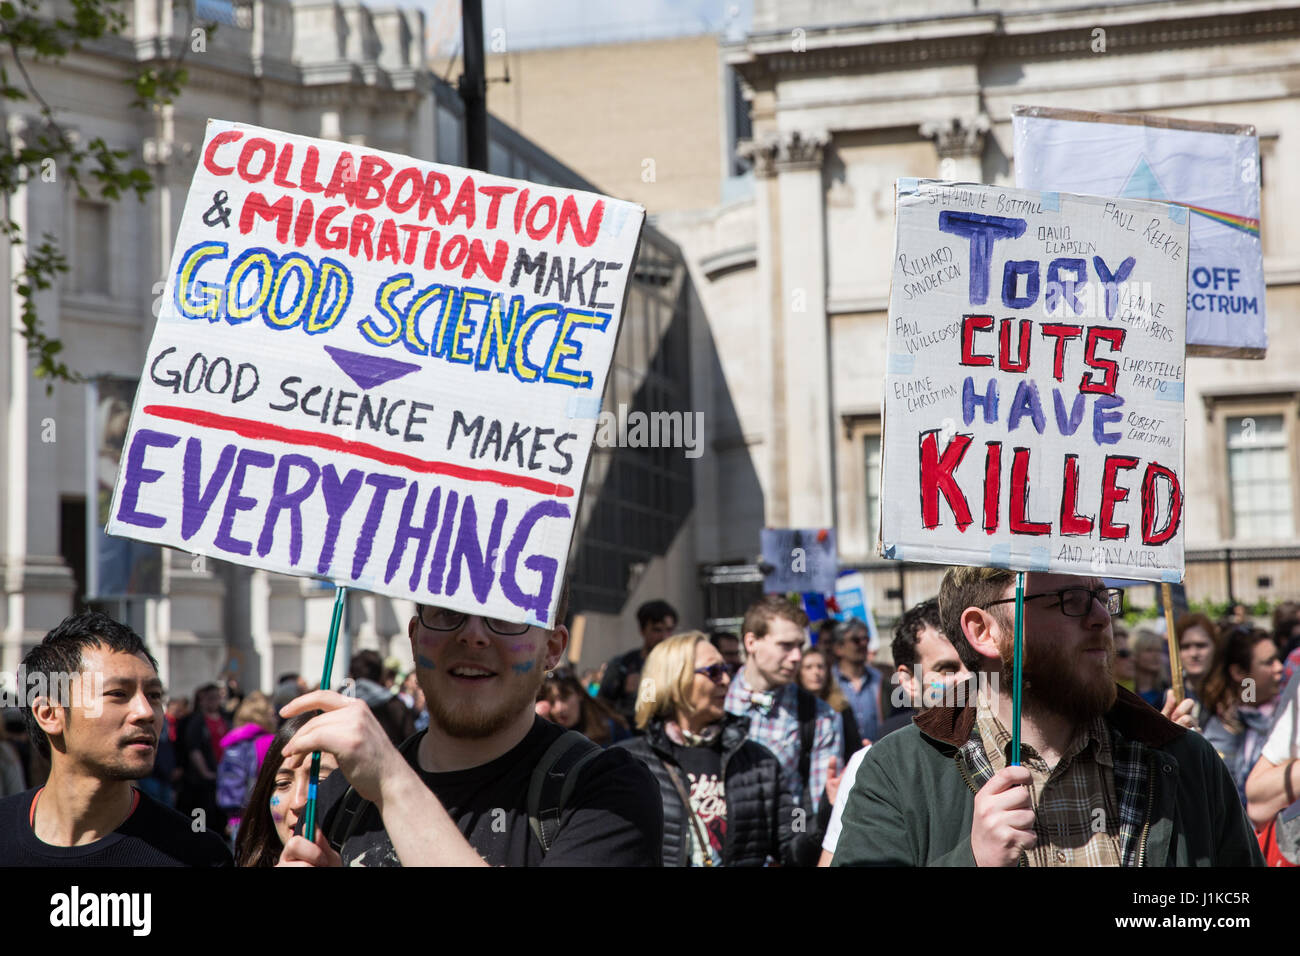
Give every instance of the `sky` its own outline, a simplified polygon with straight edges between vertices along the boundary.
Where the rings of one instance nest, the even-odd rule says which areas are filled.
[[[507,51],[552,46],[568,46],[605,42],[621,42],[707,33],[723,33],[739,37],[749,26],[752,16],[752,0],[483,0],[485,44],[489,52],[499,52],[502,43]],[[426,28],[431,50],[444,57],[460,49],[460,0],[407,0],[426,11]]]

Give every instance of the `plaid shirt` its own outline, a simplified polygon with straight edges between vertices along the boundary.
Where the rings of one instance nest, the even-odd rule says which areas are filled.
[[[1021,743],[1022,764],[1032,775],[1031,798],[1038,844],[1024,855],[1029,866],[1090,867],[1119,866],[1118,825],[1111,747],[1105,724],[1099,716],[1084,726],[1066,748],[1056,766],[1050,769],[1044,759],[1029,745]],[[1012,736],[992,711],[981,705],[977,712],[977,726],[986,755],[996,773],[1008,765]]]
[[[725,706],[726,712],[750,719],[748,738],[769,749],[778,759],[783,769],[783,778],[799,804],[803,802],[801,790],[803,783],[799,776],[800,736],[798,716],[797,685],[793,682],[772,691],[770,705],[761,693],[758,701],[745,679],[743,669],[734,678],[728,690]],[[826,784],[831,759],[840,756],[843,748],[841,722],[838,715],[819,698],[816,702],[816,717],[808,785],[813,806],[807,810],[815,814],[819,808]]]
[[[1153,787],[1157,785],[1152,754],[1144,744],[1126,739],[1101,718],[1101,725],[1109,735],[1115,800],[1114,804],[1118,818],[1117,836],[1121,866],[1130,867],[1145,864],[1142,858],[1148,821],[1148,809],[1154,798]],[[972,726],[970,738],[959,750],[957,756],[959,763],[964,766],[973,790],[978,791],[997,771],[986,755],[981,736],[979,719]],[[1108,832],[1112,826],[1112,814],[1107,813],[1105,822]],[[1044,845],[1044,834],[1039,831],[1040,846]],[[1026,749],[1022,742],[1022,758]],[[1000,764],[1005,767],[1005,756]]]

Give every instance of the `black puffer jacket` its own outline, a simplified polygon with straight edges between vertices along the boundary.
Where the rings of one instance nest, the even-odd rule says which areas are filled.
[[[762,866],[768,858],[787,865],[814,866],[820,853],[821,830],[816,821],[804,821],[803,810],[797,810],[792,793],[782,785],[780,763],[768,748],[747,739],[748,718],[727,714],[723,721],[721,766],[725,791],[727,822],[723,848],[724,867]],[[664,763],[672,764],[687,791],[690,783],[678,764],[662,720],[651,720],[644,735],[614,745],[628,749],[646,765],[659,784],[664,810],[664,867],[689,865],[688,813]]]

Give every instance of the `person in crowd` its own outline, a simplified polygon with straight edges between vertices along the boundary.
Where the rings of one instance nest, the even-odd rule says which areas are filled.
[[[636,716],[642,735],[618,743],[637,757],[657,780],[664,810],[663,864],[667,866],[744,867],[774,863],[797,864],[810,853],[809,840],[797,830],[792,781],[782,782],[783,768],[771,751],[747,738],[748,720],[724,711],[731,675],[721,654],[704,633],[693,631],[671,637],[654,647],[645,663],[643,680],[652,682],[658,693],[639,697]]]
[[[1191,701],[1158,712],[1113,682],[1111,614],[1117,612],[1122,595],[1098,579],[1032,572],[1025,577],[1021,765],[1012,765],[1012,693],[990,689],[1011,687],[1016,572],[986,567],[959,567],[946,572],[938,597],[943,627],[967,668],[984,679],[967,679],[963,706],[928,708],[913,724],[882,739],[868,752],[849,795],[833,865],[1081,866],[1086,865],[1216,866],[1259,865],[1263,860],[1226,769],[1201,735],[1189,731]]]
[[[1246,789],[1247,778],[1257,761],[1270,728],[1282,675],[1282,667],[1276,643],[1268,632],[1250,625],[1240,625],[1231,630],[1223,637],[1222,650],[1204,683],[1203,709],[1209,715],[1204,728],[1205,738],[1222,757],[1235,783],[1243,806],[1247,802]]]
[[[219,685],[210,682],[195,690],[193,710],[185,724],[185,734],[181,749],[184,763],[183,799],[177,805],[184,813],[202,810],[207,827],[218,833],[225,830],[225,815],[216,802],[216,773],[222,754],[220,742],[229,729],[221,712],[221,691]]]
[[[1117,616],[1112,619],[1113,639],[1115,650],[1115,658],[1113,672],[1117,684],[1132,693],[1135,692],[1135,669],[1129,629],[1122,619]]]
[[[798,673],[798,683],[801,688],[827,703],[840,718],[840,730],[844,746],[840,756],[841,765],[846,765],[850,756],[862,748],[865,742],[859,732],[854,715],[837,681],[828,676],[832,665],[830,655],[815,645],[804,650]]]
[[[369,706],[395,746],[399,746],[415,733],[415,715],[394,692],[383,684],[384,667],[382,658],[375,650],[362,650],[354,655],[349,665],[349,677],[353,680],[355,696]]]
[[[951,703],[940,693],[966,677],[969,673],[953,646],[941,629],[937,598],[930,598],[909,609],[898,621],[891,646],[895,669],[891,682],[894,688],[890,695],[899,705],[879,729],[879,737],[883,736],[909,725],[922,706],[932,706],[939,703]]]
[[[748,608],[742,627],[746,661],[727,690],[726,711],[749,719],[749,738],[773,751],[785,771],[783,778],[796,784],[795,804],[807,813],[809,830],[815,829],[820,841],[838,785],[843,747],[839,720],[829,704],[801,689],[795,681],[806,640],[807,615],[784,597],[769,594]],[[807,866],[816,862],[815,848]]]
[[[234,717],[244,698],[243,692],[236,678],[232,675],[225,675],[219,683],[221,702],[221,714],[228,727],[233,725]]]
[[[731,631],[715,630],[710,636],[710,641],[719,652],[731,675],[735,675],[743,663],[740,648],[740,638]]]
[[[1209,716],[1201,705],[1205,681],[1213,665],[1218,637],[1217,629],[1207,615],[1199,613],[1184,614],[1176,623],[1175,627],[1185,695],[1197,702],[1193,714],[1199,725],[1204,726]]]
[[[294,685],[296,689],[295,697],[307,693],[311,689],[306,679],[296,672],[288,672],[281,674],[276,680],[277,688],[283,684],[290,683]]]
[[[311,719],[321,712],[311,712],[283,721],[271,741],[251,792],[235,843],[235,864],[240,867],[263,868],[274,867],[279,861],[284,847],[292,836],[306,805],[310,773],[310,761],[298,761],[295,768],[287,766],[283,754],[284,745]],[[323,783],[338,767],[336,759],[329,753],[322,753],[319,778]]]
[[[416,673],[413,669],[402,681],[402,691],[401,696],[403,703],[407,705],[414,716],[414,723],[415,731],[422,731],[428,727],[428,711],[423,691],[420,687]]]
[[[664,600],[653,600],[640,605],[636,614],[642,640],[642,646],[617,656],[608,661],[599,684],[598,697],[608,703],[623,719],[628,726],[634,725],[634,714],[644,660],[655,646],[675,631],[678,619],[677,611]]]
[[[924,708],[955,705],[954,686],[968,678],[969,672],[952,644],[941,631],[937,599],[931,598],[907,610],[896,625],[891,650],[896,669],[892,679],[897,706],[879,732],[883,738],[909,724]],[[870,744],[854,754],[846,766],[822,844],[820,867],[830,866],[838,843],[845,805],[862,763],[870,748]]]
[[[1300,666],[1300,603],[1288,601],[1282,603],[1275,609],[1273,617],[1273,635],[1283,661],[1283,683],[1279,693],[1284,693],[1285,689]]]
[[[227,815],[227,832],[232,842],[240,824],[241,811],[246,806],[257,777],[273,739],[278,722],[273,712],[270,698],[259,691],[253,691],[244,698],[234,717],[234,728],[220,740],[223,751],[217,774],[217,803]]]
[[[1300,647],[1300,602],[1292,601],[1283,601],[1275,608],[1272,617],[1272,631],[1274,639],[1279,648],[1279,653],[1284,659]]]
[[[1167,665],[1167,642],[1163,636],[1149,627],[1140,626],[1135,629],[1131,643],[1134,666],[1134,690],[1139,697],[1153,707],[1159,709],[1164,703],[1166,692],[1170,688]]]
[[[630,736],[629,728],[607,703],[587,694],[576,677],[566,669],[548,675],[539,691],[539,700],[548,704],[543,717],[565,728],[577,731],[603,748]]]
[[[1269,865],[1294,866],[1300,864],[1300,854],[1296,853],[1295,840],[1300,834],[1300,681],[1291,680],[1279,696],[1273,723],[1255,764],[1247,777],[1245,789],[1248,816],[1260,832],[1260,841]],[[1279,841],[1278,829],[1286,827],[1290,840]],[[1286,841],[1289,854],[1279,845]]]
[[[869,632],[867,626],[860,621],[853,619],[837,628],[828,645],[836,659],[833,675],[850,705],[861,737],[875,740],[882,717],[881,697],[884,681],[880,672],[871,666],[868,658]]]
[[[599,686],[600,668],[589,668],[581,672],[580,681],[584,689],[584,693],[593,698],[598,696]]]
[[[289,718],[318,708],[325,712],[302,727],[282,751],[293,770],[315,750],[333,753],[341,770],[321,786],[317,841],[294,835],[286,845],[278,865],[549,865],[658,866],[662,855],[663,810],[652,776],[633,756],[613,748],[604,751],[577,733],[557,747],[557,740],[571,732],[536,715],[534,706],[544,673],[563,661],[569,633],[563,623],[547,629],[421,604],[407,626],[412,652],[430,712],[429,729],[406,743],[399,753],[366,704],[329,691],[315,691],[293,701],[282,715]],[[564,621],[568,602],[566,586],[556,602],[556,621]]]
[[[68,617],[23,657],[22,668],[27,675],[40,675],[46,692],[24,702],[23,716],[34,745],[51,761],[50,775],[44,786],[0,799],[0,866],[105,867],[142,866],[229,866],[231,855],[215,832],[193,828],[191,819],[161,804],[132,784],[150,774],[163,726],[163,689],[156,662],[137,633],[101,613],[87,611]]]

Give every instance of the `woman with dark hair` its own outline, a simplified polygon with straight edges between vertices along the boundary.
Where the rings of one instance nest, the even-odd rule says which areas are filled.
[[[283,847],[292,834],[305,805],[310,772],[310,761],[302,761],[297,770],[283,767],[283,748],[295,733],[321,711],[316,711],[289,719],[281,725],[268,749],[245,809],[235,846],[235,862],[238,867],[269,868],[277,865]],[[321,752],[320,779],[324,781],[338,766],[333,754]]]
[[[761,866],[768,862],[813,865],[817,859],[820,828],[810,823],[798,833],[792,788],[784,784],[781,765],[771,751],[747,738],[749,719],[724,712],[730,673],[721,655],[703,632],[693,631],[666,639],[649,652],[642,674],[642,692],[637,696],[636,722],[644,734],[616,745],[631,751],[647,766],[659,785],[664,808],[663,866]],[[833,800],[822,801],[828,817]]]
[[[864,745],[852,709],[839,684],[831,675],[832,661],[819,644],[805,650],[800,663],[797,679],[800,686],[824,701],[841,717],[844,745],[842,757],[843,765],[847,765],[848,759]]]
[[[603,747],[627,738],[631,733],[625,721],[604,701],[591,696],[573,674],[567,671],[558,671],[546,678],[538,693],[538,703],[549,705],[538,710],[547,719],[568,729],[575,730]]]
[[[1277,645],[1269,633],[1250,625],[1238,625],[1224,636],[1221,651],[1205,682],[1203,706],[1209,717],[1205,724],[1204,735],[1224,760],[1238,788],[1242,803],[1246,805],[1245,784],[1267,738],[1282,674]]]

